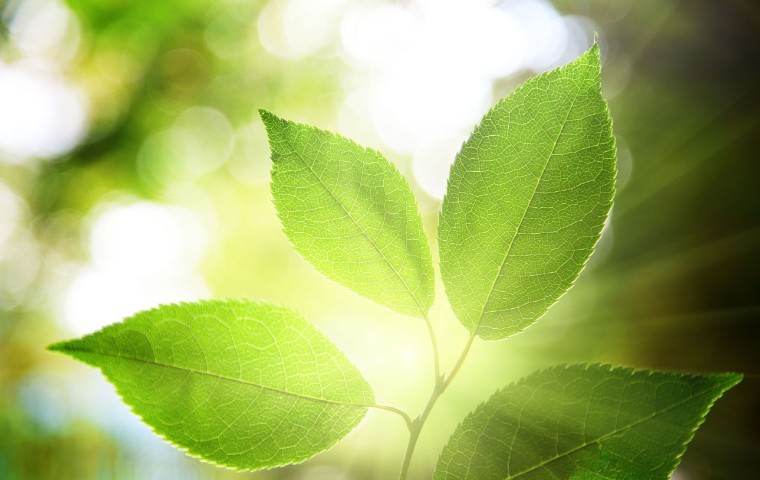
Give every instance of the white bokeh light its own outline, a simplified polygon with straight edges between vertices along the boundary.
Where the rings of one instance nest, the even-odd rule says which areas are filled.
[[[87,132],[87,106],[83,94],[68,81],[62,73],[78,51],[81,34],[77,19],[61,0],[21,0],[9,4],[3,12],[7,19],[8,52],[13,52],[4,60],[0,59],[0,163],[24,163],[36,158],[48,158],[61,155],[70,150],[82,140]]]
[[[377,68],[389,64],[409,45],[414,35],[415,23],[412,13],[401,5],[376,3],[378,4],[360,4],[348,11],[341,23],[341,40],[349,60],[353,60],[361,68]]]
[[[259,41],[266,50],[275,55],[286,58],[299,59],[316,53],[329,44],[331,39],[335,35],[337,20],[344,10],[347,0],[323,0],[319,2],[315,2],[308,0],[271,0],[261,11],[258,18],[257,27]]]
[[[205,107],[191,107],[183,112],[170,128],[158,132],[147,138],[142,144],[137,157],[138,168],[144,179],[160,184],[171,184],[179,179],[192,181],[217,170],[229,159],[235,145],[235,141],[233,127],[225,115],[216,109]]]
[[[420,145],[414,152],[412,168],[414,176],[424,191],[435,199],[442,200],[445,193],[450,167],[467,136],[455,131],[450,134],[443,134],[438,137],[430,139]]]
[[[4,183],[0,180],[0,304],[5,308],[10,308],[22,302],[26,294],[26,289],[31,286],[39,272],[41,261],[41,248],[28,225],[29,221],[29,212],[27,203]]]
[[[410,153],[431,136],[436,136],[443,130],[469,129],[488,107],[491,99],[491,86],[489,81],[462,70],[449,70],[442,64],[410,58],[409,62],[398,66],[383,77],[373,93],[373,118],[376,130],[385,144],[401,153]]]
[[[87,125],[87,110],[82,96],[59,76],[43,72],[31,65],[19,64],[8,65],[0,63],[0,144],[0,161],[15,163],[22,162],[35,157],[52,157],[63,154],[79,143],[86,133]]]
[[[406,6],[358,6],[348,12],[341,27],[341,38],[348,62],[357,65],[357,69],[368,72],[370,114],[377,133],[382,142],[400,153],[410,153],[441,131],[469,130],[492,101],[492,83],[495,78],[513,73],[522,67],[523,62],[521,46],[524,42],[525,34],[508,12],[483,3],[448,0],[439,2],[414,2]],[[346,96],[357,96],[350,90]]]
[[[562,18],[550,3],[539,0],[515,0],[504,5],[504,9],[509,12],[522,27],[528,37],[527,42],[523,47],[525,51],[526,67],[538,72],[554,68],[557,64],[565,49],[567,41],[567,32]]]
[[[80,42],[81,32],[76,18],[68,8],[59,0],[23,0],[16,8],[9,26],[10,37],[17,49],[21,51],[25,56],[49,60],[49,67],[54,68],[58,64],[69,61],[75,56]]]
[[[174,132],[182,140],[176,146],[179,150],[171,157],[174,172],[185,172],[190,175],[199,176],[212,172],[221,167],[228,159],[234,146],[233,128],[226,116],[219,110],[207,107],[193,107],[184,111],[178,118],[172,128]]]
[[[4,183],[0,180],[0,213],[0,244],[0,260],[4,259],[7,255],[8,250],[6,246],[14,235],[20,228],[25,205],[22,199]]]
[[[414,365],[416,356],[414,351],[410,349],[404,351],[402,356],[403,362],[409,365]]]
[[[93,264],[102,270],[118,272],[134,278],[142,278],[171,272],[175,273],[193,269],[202,257],[207,243],[207,236],[202,222],[191,212],[183,208],[146,202],[139,202],[130,205],[111,208],[99,215],[94,221],[90,231],[89,247]]]
[[[203,223],[194,213],[184,208],[147,202],[138,202],[126,205],[108,205],[101,208],[90,229],[89,248],[92,262],[80,269],[66,290],[63,302],[63,320],[72,331],[80,334],[92,331],[140,311],[165,303],[194,300],[208,294],[208,289],[196,269],[204,254],[208,239]]]
[[[412,170],[418,183],[431,197],[439,199],[443,196],[448,169],[459,146],[494,101],[494,82],[521,73],[540,73],[570,61],[591,45],[594,26],[581,17],[564,17],[546,0],[513,0],[494,3],[468,0],[416,0],[401,4],[358,4],[346,11],[341,24],[340,37],[344,59],[352,69],[345,82],[345,100],[341,110],[340,126],[349,134],[373,144],[380,143],[400,154],[413,156]]]

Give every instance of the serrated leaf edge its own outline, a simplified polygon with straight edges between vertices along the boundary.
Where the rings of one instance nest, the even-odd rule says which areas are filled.
[[[407,192],[415,205],[427,250],[427,256],[431,273],[434,278],[434,269],[432,263],[432,256],[428,236],[424,230],[417,200],[407,180],[394,163],[389,160],[378,150],[364,146],[351,139],[340,134],[311,125],[282,118],[264,109],[258,110],[269,136],[269,121],[273,120],[280,123],[294,125],[298,127],[311,129],[350,144],[365,153],[376,156],[384,160],[389,166],[393,173],[399,177],[407,188]],[[317,179],[343,210],[347,217],[351,219],[365,238],[373,247],[402,283],[408,294],[414,301],[420,314],[419,318],[425,318],[434,301],[435,293],[435,277],[431,282],[429,305],[425,308],[400,274],[370,237],[366,234],[353,217],[322,182],[320,178],[313,174]],[[291,239],[279,208],[275,208],[277,216],[280,221],[286,236],[294,251],[305,261],[311,265],[310,261],[302,254]],[[337,284],[355,293],[354,290],[329,277],[318,269],[314,268],[318,273],[329,281]],[[359,295],[403,315],[408,315],[365,296]],[[274,178],[274,168],[276,163],[274,159],[274,150],[271,151],[272,165],[271,177]]]
[[[221,467],[228,470],[239,472],[259,471],[268,470],[289,465],[296,465],[304,462],[332,448],[346,436],[340,438],[309,456],[295,462],[284,462],[267,466],[262,468],[250,469],[238,467],[209,459],[175,442],[144,419],[142,415],[135,410],[134,406],[125,400],[120,390],[102,371],[101,367],[94,367],[99,369],[102,376],[112,388],[123,404],[153,433],[167,443],[185,454],[202,462]],[[67,354],[67,350],[62,348],[67,344],[99,333],[141,313],[146,313],[166,307],[177,307],[196,306],[204,300],[196,302],[186,302],[164,303],[150,309],[144,310],[122,320],[106,326],[79,339],[57,342],[46,347],[49,351]],[[280,304],[250,300],[245,298],[235,299],[215,299],[210,301],[228,304],[238,304],[251,303],[270,306],[286,310],[293,313],[306,322],[312,324],[298,313]],[[365,408],[365,412],[352,430],[358,427],[367,414],[368,410],[373,405],[365,405],[337,402],[323,402],[350,406],[353,405],[359,408]],[[369,389],[374,400],[374,391],[361,373],[336,345],[336,351],[355,368]],[[315,333],[334,344],[327,336],[314,327]],[[68,355],[80,362],[76,357]],[[316,401],[321,399],[310,399]],[[266,389],[267,387],[259,386]]]
[[[615,371],[622,371],[628,374],[644,373],[650,376],[657,374],[672,374],[684,378],[723,377],[730,380],[721,385],[721,389],[712,401],[701,411],[697,422],[682,445],[682,449],[674,459],[676,461],[669,475],[673,473],[680,463],[681,458],[688,448],[689,443],[693,440],[696,432],[706,419],[707,415],[715,403],[729,390],[742,381],[744,375],[736,372],[714,373],[701,374],[692,372],[682,372],[662,370],[655,370],[644,368],[638,368],[601,363],[572,363],[568,364],[560,364],[540,369],[533,372],[498,389],[485,400],[481,402],[459,422],[452,432],[452,436],[472,417],[494,397],[502,393],[506,390],[519,387],[529,381],[531,377],[557,371],[561,371],[576,367],[582,367],[586,372],[592,368],[601,367],[609,372]],[[597,443],[603,439],[599,439],[580,448],[573,450],[548,461],[544,465],[564,456]],[[450,437],[439,455],[436,465],[440,462],[440,457],[451,439]],[[528,470],[515,474],[518,476],[533,470]],[[505,479],[517,478],[515,475]],[[632,428],[628,426],[623,429]]]
[[[588,256],[577,273],[570,281],[565,289],[561,291],[555,300],[532,322],[524,326],[505,337],[493,338],[482,337],[478,332],[488,299],[483,306],[480,317],[473,330],[470,331],[471,335],[477,336],[486,341],[500,341],[521,333],[534,324],[542,317],[572,288],[595,251],[605,226],[595,236],[594,244]],[[560,72],[568,68],[587,54],[592,53],[599,56],[599,45],[595,41],[594,45],[582,55],[573,61],[552,70],[534,76],[522,83],[506,96],[502,98],[481,117],[481,121],[474,127],[467,140],[463,142],[455,158],[458,159],[464,146],[480,126],[483,118],[489,115],[501,105],[522,90],[529,84],[556,72]],[[618,172],[617,161],[614,161],[613,182],[608,200],[609,206],[605,215],[603,225],[608,222],[616,190],[616,181]],[[606,115],[612,137],[613,157],[617,160],[617,143],[613,128],[613,121],[611,116],[608,102],[602,97]],[[443,203],[445,201],[451,186],[451,171],[454,167],[456,161],[450,165]],[[444,290],[449,297],[447,282],[443,282]],[[442,209],[438,217],[438,225],[441,225]],[[440,244],[440,227],[436,238]],[[601,59],[599,65],[599,77],[601,80]],[[497,274],[494,284],[498,276]],[[489,297],[493,290],[493,286]]]

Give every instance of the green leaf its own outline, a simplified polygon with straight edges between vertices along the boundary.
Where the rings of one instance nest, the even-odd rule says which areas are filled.
[[[741,381],[740,374],[694,375],[636,370],[598,365],[574,365],[557,367],[536,373],[496,393],[461,423],[445,447],[438,462],[434,479],[483,480],[567,478],[582,479],[667,479],[678,464],[681,456],[713,404],[723,393]]]
[[[505,338],[522,330],[537,320],[573,283],[593,250],[612,203],[615,172],[615,150],[608,110],[600,91],[600,63],[598,45],[566,66],[531,79],[497,104],[483,119],[459,153],[451,171],[439,225],[441,273],[451,305],[461,322],[474,334],[493,340]]]
[[[367,406],[373,403],[373,392],[361,375],[335,346],[299,315],[282,307],[248,301],[205,301],[164,306],[143,312],[80,339],[59,343],[48,347],[101,369],[133,411],[165,439],[192,454],[221,465],[249,470],[300,462],[330,447],[354,428],[366,414]]]
[[[430,251],[412,191],[397,169],[379,153],[332,133],[284,120],[262,110],[261,115],[268,132],[273,159],[272,188],[275,204],[287,235],[297,251],[325,276],[352,289],[361,295],[403,314],[424,317],[432,304],[434,293],[434,278]]]

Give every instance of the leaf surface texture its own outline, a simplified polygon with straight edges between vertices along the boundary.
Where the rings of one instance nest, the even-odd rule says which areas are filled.
[[[615,479],[620,480],[667,479],[678,464],[681,456],[712,405],[723,393],[741,380],[739,374],[693,375],[635,370],[598,365],[574,365],[558,367],[536,373],[498,392],[467,417],[458,427],[441,454],[435,474],[435,480],[576,479]]]
[[[258,469],[302,461],[330,447],[354,428],[364,416],[368,405],[374,402],[373,392],[358,371],[332,343],[299,315],[282,307],[248,301],[205,301],[164,306],[140,313],[83,338],[57,344],[49,347],[101,369],[127,404],[156,432],[172,443],[193,454],[215,463],[239,469]]]
[[[598,45],[568,65],[529,80],[489,111],[459,153],[452,167],[439,224],[441,273],[451,305],[460,320],[469,330],[485,339],[502,339],[519,332],[537,320],[573,283],[593,250],[612,203],[615,172],[615,150],[609,113],[600,91],[600,65]]]
[[[432,304],[434,293],[434,277],[430,252],[413,193],[397,169],[379,153],[332,133],[281,119],[266,111],[260,111],[268,132],[273,159],[272,186],[274,201],[286,234],[298,252],[325,276],[376,302],[403,314],[424,317]]]

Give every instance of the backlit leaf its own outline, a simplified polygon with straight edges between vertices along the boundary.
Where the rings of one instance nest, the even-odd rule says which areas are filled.
[[[266,111],[260,113],[267,128],[273,158],[272,189],[275,204],[287,235],[297,251],[325,276],[352,289],[363,296],[403,314],[424,317],[432,304],[434,292],[434,279],[430,251],[412,191],[397,169],[379,153],[332,133],[281,119]]]
[[[612,203],[615,172],[615,150],[608,110],[600,92],[600,63],[598,45],[567,66],[529,80],[488,112],[458,155],[451,171],[439,225],[441,272],[451,305],[461,322],[472,332],[486,339],[501,339],[519,332],[537,320],[573,283],[593,250]]]
[[[373,403],[373,392],[361,375],[331,342],[297,314],[282,307],[248,301],[206,301],[164,306],[141,313],[80,339],[55,344],[49,348],[100,368],[127,404],[156,432],[175,445],[209,461],[238,469],[258,469],[302,461],[330,447],[354,428],[364,416],[368,405]]]
[[[435,474],[435,480],[576,479],[614,479],[618,480],[667,479],[678,464],[681,456],[713,404],[724,393],[743,378],[737,374],[695,375],[635,370],[598,365],[575,365],[557,367],[536,373],[498,392],[467,417],[456,430],[441,454]]]

